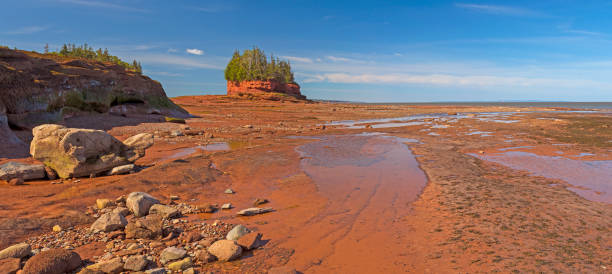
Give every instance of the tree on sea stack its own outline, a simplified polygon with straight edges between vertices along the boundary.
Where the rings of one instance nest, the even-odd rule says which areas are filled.
[[[255,98],[273,100],[303,100],[307,98],[301,94],[300,87],[295,81],[291,66],[289,62],[273,56],[268,57],[261,49],[254,47],[241,52],[238,50],[234,51],[233,55],[225,70],[225,78],[227,81],[227,95],[231,96],[244,97],[250,99]]]
[[[242,54],[237,49],[234,53],[225,70],[225,80],[233,82],[256,81],[274,81],[285,84],[295,84],[294,78],[290,63],[284,60],[271,56],[269,60],[264,51],[254,46],[253,49],[243,51]]]

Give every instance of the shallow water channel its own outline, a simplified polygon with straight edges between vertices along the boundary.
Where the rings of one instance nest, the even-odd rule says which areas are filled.
[[[309,265],[306,270],[314,272],[361,272],[372,273],[378,271],[396,272],[402,252],[405,252],[408,240],[403,238],[407,228],[400,220],[410,213],[412,203],[417,199],[427,182],[427,177],[419,167],[413,154],[405,142],[413,142],[417,140],[374,134],[315,137],[317,140],[296,148],[302,155],[301,168],[312,179],[320,195],[327,198],[327,204],[317,216],[309,220],[306,226],[308,231],[302,231],[295,244],[300,247],[300,253],[316,260],[302,263]],[[354,258],[367,258],[356,263]]]

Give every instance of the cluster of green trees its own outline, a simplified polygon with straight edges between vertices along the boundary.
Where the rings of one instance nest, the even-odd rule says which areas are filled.
[[[119,65],[127,69],[138,73],[142,73],[141,63],[135,60],[131,64],[122,60],[116,56],[110,55],[107,48],[103,50],[100,48],[95,50],[86,43],[77,47],[75,44],[64,44],[59,52],[49,52],[48,45],[45,46],[45,54],[55,54],[61,56],[70,57],[81,58],[103,62],[108,62]]]
[[[272,56],[268,59],[264,52],[255,46],[250,50],[244,50],[242,54],[237,49],[234,53],[232,58],[225,69],[225,80],[236,82],[262,80],[260,81],[273,80],[283,83],[295,83],[293,73],[289,62],[285,60],[281,60]]]

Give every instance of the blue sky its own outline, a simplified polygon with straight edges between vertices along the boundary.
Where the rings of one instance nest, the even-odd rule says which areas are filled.
[[[233,51],[258,46],[267,52],[290,60],[297,80],[302,87],[302,92],[310,98],[378,102],[479,101],[520,100],[587,101],[612,101],[612,1],[297,1],[251,1],[59,0],[6,0],[0,10],[0,44],[23,49],[41,51],[47,42],[53,50],[66,42],[79,44],[86,42],[95,47],[109,48],[111,53],[129,60],[136,59],[142,62],[144,73],[161,82],[169,96],[225,93],[223,70]]]

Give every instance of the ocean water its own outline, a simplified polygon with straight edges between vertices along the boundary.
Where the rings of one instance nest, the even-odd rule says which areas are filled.
[[[566,108],[584,110],[592,110],[596,109],[607,110],[612,111],[612,102],[443,102],[421,103],[414,103],[406,102],[404,103],[388,103],[393,105],[397,104],[404,105],[437,105],[441,106],[446,105],[478,106],[493,106],[516,107],[528,107],[559,108]]]

